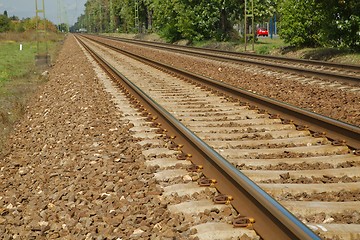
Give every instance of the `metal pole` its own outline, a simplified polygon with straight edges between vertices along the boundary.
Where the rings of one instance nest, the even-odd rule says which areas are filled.
[[[254,17],[254,5],[253,0],[249,0],[251,1],[251,9],[248,9],[248,7],[247,0],[245,0],[244,7],[245,8],[244,13],[245,17],[244,18],[244,28],[245,46],[245,51],[247,51],[247,37],[251,37],[252,41],[252,51],[254,51],[255,34]],[[251,32],[249,32],[248,22],[248,18],[251,18]]]
[[[140,32],[139,19],[139,4],[138,0],[135,0],[135,30],[136,32]]]
[[[36,64],[37,65],[41,65],[50,64],[50,57],[48,53],[47,32],[47,27],[45,13],[45,7],[44,0],[42,0],[42,7],[40,10],[38,4],[38,0],[35,0],[36,14],[36,31],[37,51],[37,55],[35,56]],[[42,13],[43,20],[43,30],[39,29],[40,22],[40,18],[39,13]],[[42,40],[45,44],[45,50],[43,53],[40,49],[40,43]]]
[[[36,14],[36,36],[35,36],[37,44],[37,55],[39,55],[39,38],[38,31],[39,19],[38,12],[39,14],[38,7],[38,2],[39,1],[35,0]]]
[[[274,25],[273,21],[273,17],[271,17],[270,20],[269,27],[270,37],[272,40],[273,36],[273,29],[274,29],[273,25]]]
[[[61,31],[61,21],[62,23],[61,18],[61,13],[60,0],[57,0],[57,11],[58,25],[58,30]]]
[[[99,10],[100,24],[100,30],[99,30],[101,34],[103,31],[103,30],[102,26],[103,28],[102,23],[102,9],[101,0],[99,2]]]
[[[113,4],[112,0],[110,0],[110,31],[113,32],[114,32],[115,24],[114,19],[115,21],[114,16],[114,11]]]
[[[251,11],[252,27],[252,51],[254,51],[255,33],[255,29],[254,18],[254,2],[255,1],[251,0]]]
[[[247,50],[247,0],[245,0],[244,7],[244,42],[245,46],[244,47],[246,52]]]

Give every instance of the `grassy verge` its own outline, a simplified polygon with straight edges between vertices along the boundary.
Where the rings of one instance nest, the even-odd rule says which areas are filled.
[[[46,70],[45,68],[40,69],[35,66],[35,56],[37,53],[37,43],[33,41],[34,37],[33,34],[12,34],[0,35],[0,157],[6,154],[6,141],[14,125],[23,115],[25,111],[27,101],[31,95],[35,92],[37,88],[43,84],[47,79],[40,77],[42,72]],[[48,47],[52,62],[56,57],[57,53],[60,48],[63,37],[62,35],[51,36],[54,40],[48,42]],[[22,51],[20,51],[20,44],[22,44]]]
[[[0,83],[3,83],[12,79],[26,75],[33,67],[33,62],[36,51],[36,43],[28,42],[22,44],[24,50],[20,51],[20,43],[15,42],[11,41],[4,41],[0,43]]]

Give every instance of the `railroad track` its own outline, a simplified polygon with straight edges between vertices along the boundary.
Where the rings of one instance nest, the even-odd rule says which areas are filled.
[[[277,56],[260,55],[251,53],[238,52],[234,52],[204,48],[199,48],[184,46],[162,43],[145,41],[111,37],[101,37],[108,39],[143,46],[141,47],[146,47],[170,51],[174,51],[183,54],[188,54],[222,61],[260,66],[264,68],[289,73],[293,73],[302,77],[308,77],[313,81],[317,79],[326,80],[333,80],[332,85],[337,86],[337,83],[349,83],[356,87],[360,87],[360,65],[339,64],[330,62],[312,60],[289,58]]]
[[[234,221],[236,225],[250,225],[265,239],[314,239],[318,238],[309,228],[330,239],[353,239],[359,237],[359,191],[360,187],[359,162],[359,128],[301,111],[297,113],[284,113],[284,106],[271,106],[271,101],[264,103],[265,99],[257,100],[247,99],[256,102],[258,106],[246,104],[237,91],[226,84],[220,84],[217,91],[215,81],[176,70],[167,70],[171,75],[154,70],[148,70],[140,76],[135,72],[146,68],[144,64],[127,58],[107,49],[109,46],[84,40],[92,49],[96,49],[98,60],[104,59],[114,67],[106,67],[116,79],[116,69],[131,77],[134,90],[125,90],[133,95],[138,96],[144,92],[152,98],[140,103],[132,97],[133,101],[144,113],[146,118],[152,121],[157,133],[167,136],[166,143],[169,148],[178,153],[177,158],[190,160],[194,165],[191,171],[208,178],[199,182],[204,185],[214,185],[223,195],[219,196],[215,202],[231,202],[237,211],[246,217]],[[159,172],[158,179],[175,173],[175,177],[166,177],[163,182],[169,182],[169,178],[182,179],[183,173],[171,168]],[[194,182],[190,181],[186,184],[178,183],[174,186],[164,186],[165,192],[182,189],[183,185],[192,187]],[[182,211],[190,202],[188,198],[186,202],[173,207],[173,211]],[[296,116],[295,124],[278,115],[282,110],[282,116]],[[350,143],[350,147],[333,139],[341,136]],[[309,129],[302,124],[307,121],[316,121]],[[327,138],[320,130],[328,129],[332,137]],[[302,221],[294,218],[282,205],[288,209]],[[149,150],[149,157],[156,155]],[[151,103],[152,99],[162,106]],[[250,98],[259,97],[249,93]],[[155,65],[154,61],[145,63]],[[199,84],[200,80],[209,82]],[[320,120],[325,122],[319,127]],[[160,159],[154,158],[155,164]],[[131,54],[118,50],[123,54]],[[330,128],[338,128],[335,132]],[[344,224],[343,219],[349,221]],[[301,221],[306,223],[307,227]]]

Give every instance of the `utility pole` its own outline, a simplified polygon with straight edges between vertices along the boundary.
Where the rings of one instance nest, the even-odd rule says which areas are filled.
[[[135,31],[139,33],[140,32],[139,17],[139,1],[137,0],[135,0]]]
[[[103,31],[102,20],[102,9],[101,0],[99,2],[99,11],[100,25],[100,33],[104,32]]]
[[[110,0],[110,31],[113,32],[114,32],[115,24],[115,20],[114,11],[113,4],[112,0]]]
[[[58,25],[58,30],[61,31],[61,25],[62,21],[61,16],[62,12],[61,14],[61,8],[60,1],[62,0],[57,0],[57,9]]]
[[[67,9],[62,5],[64,16],[65,22],[64,20],[66,27],[66,32],[69,32],[69,19],[67,13]]]
[[[38,5],[38,0],[35,0],[36,12],[36,32],[37,50],[37,54],[35,57],[35,64],[38,66],[49,65],[50,63],[50,55],[48,54],[47,33],[46,29],[47,30],[45,14],[45,9],[44,0],[42,0],[42,5],[40,9]],[[41,43],[45,43],[45,49],[41,49]],[[40,15],[42,15],[42,28],[40,25],[41,22]]]
[[[245,24],[244,29],[245,49],[245,51],[247,51],[247,47],[248,37],[251,37],[252,41],[252,51],[254,51],[255,33],[254,28],[255,30],[254,21],[254,5],[253,0],[245,0],[245,15],[244,20]],[[251,24],[251,31],[248,30],[250,30],[248,24],[248,18],[250,18]],[[247,3],[250,1],[250,9]]]
[[[62,31],[68,32],[69,30],[69,25],[67,11],[63,4],[62,0],[57,0],[57,11],[58,11],[59,31],[64,32]]]
[[[89,13],[87,13],[86,9],[85,12],[86,16],[85,14],[86,24],[86,30],[89,32],[91,32],[91,28],[90,21],[91,18]]]
[[[78,10],[78,0],[76,0],[75,3],[75,15],[72,16],[72,17],[74,20],[75,23],[77,19],[76,18]]]

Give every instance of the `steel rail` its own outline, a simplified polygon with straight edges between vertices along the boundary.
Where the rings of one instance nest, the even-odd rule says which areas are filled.
[[[273,60],[280,60],[294,62],[309,64],[309,63],[320,66],[324,66],[331,67],[340,68],[348,70],[353,70],[360,71],[360,65],[348,64],[342,64],[330,62],[315,60],[306,59],[292,58],[278,56],[264,55],[254,53],[242,52],[236,52],[223,50],[215,49],[200,47],[185,46],[166,43],[154,42],[147,41],[135,39],[129,39],[117,37],[105,36],[101,36],[101,37],[133,43],[133,42],[137,42],[152,46],[156,45],[161,46],[167,46],[170,48],[174,48],[172,47],[187,49],[202,50],[210,52],[226,54],[236,56],[249,56],[254,57],[265,58]],[[100,35],[95,35],[98,36]]]
[[[313,65],[331,67],[351,71],[360,71],[360,65],[337,64],[335,63],[320,61],[290,58],[276,56],[258,55],[260,54],[234,52],[204,48],[200,48],[185,46],[175,45],[164,43],[157,43],[138,40],[133,40],[121,38],[98,36],[114,40],[140,44],[147,46],[151,46],[156,48],[170,50],[193,55],[194,54],[219,60],[224,61],[230,61],[240,63],[244,63],[256,65],[261,65],[276,70],[291,71],[301,75],[316,76],[322,78],[329,78],[335,80],[345,81],[357,85],[360,83],[360,76],[338,74],[324,71],[320,71],[293,66],[284,65],[280,65],[276,63],[260,62],[256,59],[262,59],[260,58],[276,61],[276,60],[290,62]],[[241,58],[238,57],[247,57],[258,58],[253,60]],[[212,53],[219,54],[224,54],[228,56],[213,55]],[[199,50],[208,52],[210,53],[199,52]]]
[[[246,102],[250,105],[254,105],[274,115],[279,115],[280,119],[292,121],[297,125],[305,126],[313,132],[318,132],[325,133],[328,138],[334,141],[343,142],[351,148],[355,150],[360,149],[360,128],[356,126],[337,120],[303,109],[297,107],[286,103],[263,96],[253,93],[244,89],[238,88],[220,81],[215,80],[204,76],[193,73],[168,65],[148,59],[130,52],[90,38],[92,40],[119,52],[155,67],[164,69],[173,72],[186,79],[198,81],[198,82],[216,90],[219,90],[225,94],[241,101]]]
[[[254,229],[265,239],[300,239],[305,240],[309,239],[321,240],[318,236],[257,185],[210,147],[200,139],[180,122],[139,88],[92,50],[86,46],[82,40],[78,38],[81,43],[112,78],[123,86],[129,88],[128,92],[137,99],[141,99],[141,103],[146,111],[150,113],[154,119],[162,124],[161,126],[167,129],[168,134],[172,134],[180,143],[184,143],[183,151],[193,154],[192,160],[194,164],[202,164],[204,174],[209,178],[215,178],[218,182],[214,185],[221,193],[230,195],[234,197],[232,204],[237,211],[243,215],[255,218]]]

